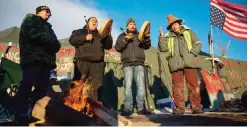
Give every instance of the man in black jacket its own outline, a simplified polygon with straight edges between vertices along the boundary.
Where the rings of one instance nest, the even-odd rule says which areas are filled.
[[[56,68],[56,54],[59,50],[61,46],[53,30],[51,25],[46,21],[50,18],[51,14],[50,9],[46,6],[40,6],[36,8],[36,14],[27,14],[22,23],[21,28],[19,39],[20,53],[20,63],[22,70],[22,80],[19,86],[16,96],[16,113],[15,118],[19,123],[21,125],[27,125],[28,119],[29,121],[28,114],[28,109],[29,99],[33,85],[34,85],[35,89],[32,95],[33,103],[47,95],[46,92],[48,87],[50,83],[50,70]]]
[[[145,89],[144,68],[145,55],[144,50],[148,49],[151,47],[151,43],[150,36],[146,34],[144,41],[142,42],[141,43],[138,39],[138,33],[134,19],[130,18],[127,22],[126,27],[127,25],[127,35],[124,33],[120,34],[117,40],[115,47],[116,50],[121,53],[121,60],[123,64],[124,70],[124,77],[125,95],[124,110],[122,114],[122,115],[126,116],[130,116],[132,113],[133,106],[132,87],[132,83],[133,77],[135,81],[137,86],[137,95],[136,100],[138,108],[138,114],[142,114],[149,113],[144,110]]]
[[[86,80],[90,78],[93,88],[94,96],[93,94],[93,99],[97,100],[102,98],[101,97],[101,93],[99,93],[98,88],[102,87],[104,75],[104,58],[105,52],[104,54],[104,49],[111,49],[112,47],[113,42],[111,34],[111,30],[112,28],[109,29],[107,35],[103,38],[99,36],[97,28],[98,24],[98,20],[94,17],[90,17],[87,22],[87,23],[83,28],[83,29],[74,30],[71,35],[69,40],[70,44],[74,46],[76,51],[75,55],[74,60],[75,65],[74,80],[80,80],[80,79],[82,75],[86,76]],[[80,76],[76,75],[80,73]]]

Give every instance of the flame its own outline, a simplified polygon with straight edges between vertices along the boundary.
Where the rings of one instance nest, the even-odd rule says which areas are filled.
[[[73,81],[70,88],[65,91],[65,95],[63,99],[63,103],[69,107],[91,117],[94,117],[94,114],[92,110],[93,107],[88,103],[87,102],[87,98],[89,97],[93,97],[93,90],[92,86],[90,82],[84,82],[84,80],[78,80],[80,81]],[[84,79],[84,77],[82,78]]]

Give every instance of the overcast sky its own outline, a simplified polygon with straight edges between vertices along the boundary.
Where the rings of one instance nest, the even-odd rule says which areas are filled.
[[[15,26],[20,27],[22,21],[24,17],[27,13],[35,13],[36,6],[37,7],[41,5],[46,5],[50,8],[52,13],[52,17],[49,20],[56,34],[59,39],[66,38],[68,38],[73,30],[81,28],[85,24],[84,15],[88,16],[86,17],[96,16],[99,22],[98,28],[100,28],[100,26],[108,16],[108,15],[105,11],[101,10],[95,8],[93,2],[87,3],[87,6],[83,1],[79,2],[79,0],[0,0],[0,16],[1,14],[0,23],[0,30],[3,30],[10,27]],[[115,23],[113,26],[113,30],[112,31],[114,39],[116,39],[118,34],[120,33],[120,30],[117,31]]]

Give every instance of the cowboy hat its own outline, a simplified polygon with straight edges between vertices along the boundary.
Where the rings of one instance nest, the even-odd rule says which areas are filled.
[[[175,17],[171,14],[170,13],[167,17],[168,23],[167,30],[170,30],[171,29],[171,25],[176,22],[178,22],[180,25],[183,20]]]

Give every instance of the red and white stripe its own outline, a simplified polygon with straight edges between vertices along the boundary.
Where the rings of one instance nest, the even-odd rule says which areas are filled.
[[[235,4],[233,4],[219,0],[211,0],[211,5],[214,6],[226,14],[226,17],[225,22],[223,28],[223,30],[231,36],[238,39],[245,40],[247,39],[247,8],[244,6],[239,5]]]

